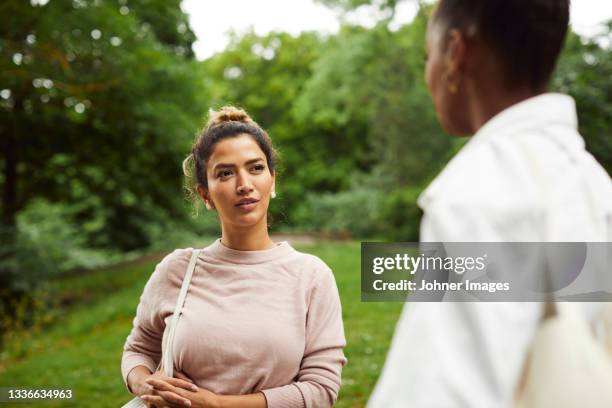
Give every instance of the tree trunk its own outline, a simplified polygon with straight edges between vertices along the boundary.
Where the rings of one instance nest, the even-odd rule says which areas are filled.
[[[15,272],[12,266],[16,248],[17,239],[16,220],[17,190],[17,134],[18,118],[13,116],[12,126],[2,128],[0,143],[1,153],[4,165],[2,169],[4,180],[2,188],[2,211],[0,215],[0,317],[5,317],[10,310],[10,300],[13,294],[12,280]],[[19,105],[15,104],[13,113],[23,108],[20,100]],[[6,329],[0,323],[0,334]]]
[[[16,224],[16,197],[17,175],[16,171],[17,165],[17,159],[15,155],[15,144],[14,135],[8,135],[4,140],[3,153],[5,166],[3,170],[4,176],[4,180],[2,200],[2,229],[14,229]]]
[[[16,226],[17,198],[17,165],[18,161],[17,152],[17,144],[18,122],[23,106],[21,99],[16,99],[13,111],[13,125],[7,134],[3,135],[2,154],[4,161],[4,181],[2,195],[2,206],[1,223],[0,227],[11,235],[13,234]]]

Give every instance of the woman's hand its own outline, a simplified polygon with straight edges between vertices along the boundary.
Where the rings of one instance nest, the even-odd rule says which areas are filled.
[[[245,395],[218,395],[208,390],[196,387],[191,379],[179,372],[173,374],[178,378],[168,378],[161,372],[146,377],[143,382],[146,387],[150,387],[151,391],[141,396],[141,397],[148,407],[163,408],[181,408],[185,407],[196,408],[218,408],[222,407],[233,408],[267,408],[267,403],[264,394],[261,392]]]
[[[152,376],[144,381],[153,387],[155,395],[141,397],[146,403],[163,404],[165,403],[169,405],[152,405],[155,407],[170,407],[211,408],[217,408],[219,405],[219,397],[214,393],[204,389],[196,387],[194,384],[188,383],[190,387],[185,387],[185,380],[165,377],[154,377]]]
[[[151,408],[177,408],[190,407],[195,408],[190,398],[198,389],[190,379],[180,373],[174,373],[179,378],[167,377],[162,371],[158,371],[145,378],[136,391],[137,395]]]

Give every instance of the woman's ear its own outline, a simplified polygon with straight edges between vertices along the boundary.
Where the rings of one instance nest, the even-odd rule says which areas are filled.
[[[463,33],[459,30],[455,29],[451,29],[448,34],[446,50],[446,68],[445,76],[449,82],[449,87],[458,88],[462,80],[466,55],[466,39]]]
[[[210,198],[209,192],[206,188],[199,185],[198,184],[197,189],[198,193],[204,202],[207,209],[208,210],[215,209],[214,204]]]

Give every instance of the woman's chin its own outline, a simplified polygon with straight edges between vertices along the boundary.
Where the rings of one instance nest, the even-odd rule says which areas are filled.
[[[263,216],[253,213],[248,213],[246,214],[240,214],[234,217],[232,224],[238,227],[243,228],[247,228],[254,227],[261,223]]]

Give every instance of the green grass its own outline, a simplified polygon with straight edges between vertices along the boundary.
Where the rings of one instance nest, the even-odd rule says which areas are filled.
[[[137,303],[143,287],[155,264],[153,260],[145,265],[99,271],[91,274],[70,278],[54,285],[52,289],[57,296],[68,297],[72,302],[72,307],[51,326],[43,331],[23,333],[9,341],[0,361],[0,387],[68,387],[74,390],[75,398],[73,402],[45,402],[26,406],[63,407],[118,407],[130,398],[120,377],[120,362],[123,343],[130,330]],[[360,303],[360,247],[358,242],[320,242],[312,246],[302,246],[297,249],[319,255],[335,272],[342,302],[347,346],[345,353],[349,361],[343,372],[343,386],[336,406],[342,408],[364,406],[380,372],[401,306],[397,303]],[[26,404],[2,404],[7,407],[24,407]]]

